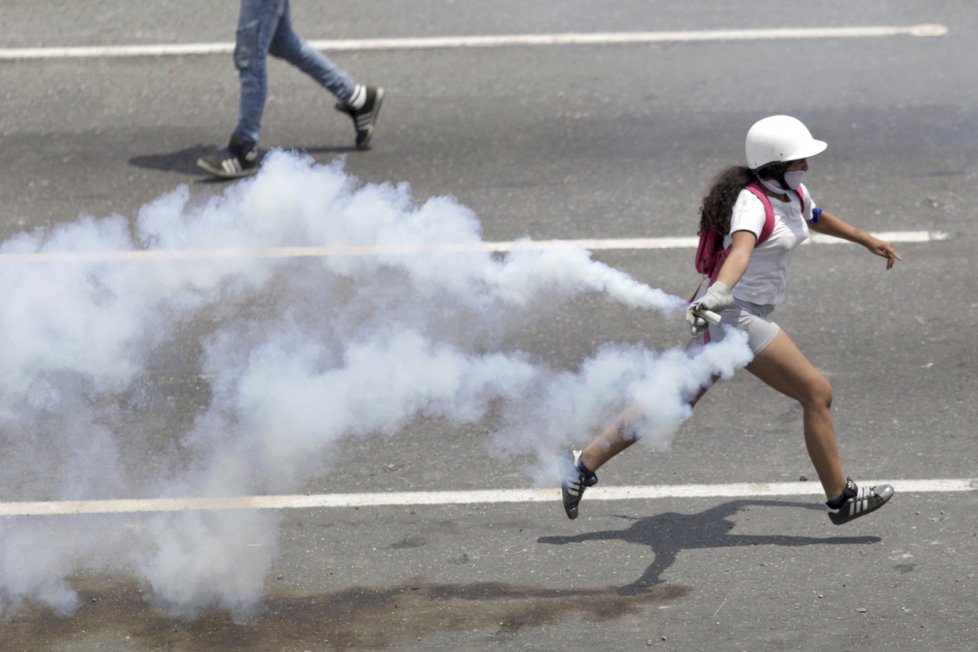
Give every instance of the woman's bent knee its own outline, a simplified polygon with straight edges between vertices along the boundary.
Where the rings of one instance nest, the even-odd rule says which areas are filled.
[[[833,401],[833,389],[831,383],[823,376],[819,374],[818,378],[809,383],[799,401],[804,406],[808,406],[819,409],[830,409]]]

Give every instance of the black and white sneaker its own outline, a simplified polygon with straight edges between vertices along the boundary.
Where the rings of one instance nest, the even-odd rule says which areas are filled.
[[[373,135],[385,93],[383,87],[358,86],[350,103],[340,103],[335,105],[336,109],[349,115],[354,123],[356,134],[355,144],[357,149],[366,149],[369,145]],[[358,101],[360,92],[366,95],[362,102]],[[354,108],[354,105],[359,105],[359,108]]]
[[[258,151],[256,146],[249,147],[232,135],[228,146],[213,154],[198,159],[197,164],[200,168],[213,175],[223,178],[237,178],[251,175],[256,173],[258,169]]]
[[[561,485],[563,504],[568,519],[576,519],[578,515],[578,506],[586,488],[595,485],[598,481],[596,474],[585,467],[581,459],[582,451],[573,450],[565,458],[566,466],[563,470],[563,476]]]
[[[842,505],[837,508],[829,507],[829,517],[834,524],[840,525],[879,509],[895,494],[892,486],[884,484],[868,487],[858,487],[855,482],[848,478],[842,496],[843,500]]]

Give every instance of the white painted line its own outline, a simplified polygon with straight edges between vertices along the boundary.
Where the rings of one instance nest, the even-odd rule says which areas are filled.
[[[540,241],[521,240],[497,242],[443,243],[392,245],[298,247],[276,247],[257,249],[130,250],[124,251],[56,251],[46,252],[0,253],[0,264],[132,262],[148,262],[166,260],[206,260],[369,256],[480,252],[542,251],[565,247],[569,245],[593,251],[621,250],[626,251],[695,248],[698,242],[697,237],[662,237],[658,238],[583,239]],[[950,237],[947,233],[923,231],[876,232],[877,237],[893,243],[924,243],[944,241]],[[837,238],[816,235],[807,242],[826,244],[848,243]]]
[[[312,47],[329,51],[403,50],[512,47],[517,46],[596,45],[790,39],[867,38],[902,36],[929,37],[946,35],[948,28],[938,23],[905,26],[867,26],[686,31],[644,32],[569,33],[397,38],[310,40]],[[182,56],[232,53],[234,43],[205,43],[27,48],[0,48],[0,60],[13,60]]]
[[[254,496],[215,498],[155,498],[145,499],[15,502],[0,503],[0,517],[23,516],[52,516],[94,514],[259,509],[287,509],[464,505],[488,505],[510,503],[558,502],[560,498],[558,489],[530,489],[303,495]],[[588,489],[588,501],[651,500],[673,498],[747,498],[809,495],[822,496],[822,489],[818,482],[788,482],[784,483],[749,483],[597,487]],[[885,480],[901,494],[970,492],[978,490],[978,478],[905,480]],[[881,481],[866,481],[865,484],[877,484]]]

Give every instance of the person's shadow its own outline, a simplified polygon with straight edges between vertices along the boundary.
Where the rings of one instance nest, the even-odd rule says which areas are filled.
[[[132,157],[127,161],[130,165],[144,169],[202,176],[194,183],[225,183],[230,180],[210,176],[197,167],[196,162],[200,157],[214,152],[219,148],[213,145],[196,145],[171,152],[151,153]],[[298,151],[312,155],[334,155],[345,154],[358,151],[354,146],[321,146],[317,147],[295,148]],[[263,157],[265,150],[260,150]]]
[[[775,500],[734,500],[699,513],[690,515],[670,512],[639,519],[621,516],[634,522],[627,529],[599,531],[570,536],[547,536],[538,538],[538,543],[560,545],[601,540],[617,540],[651,546],[655,560],[637,580],[619,589],[618,593],[625,595],[645,592],[652,586],[665,582],[660,577],[675,561],[682,550],[743,546],[770,545],[793,547],[815,545],[861,545],[877,543],[882,539],[873,536],[839,537],[818,537],[775,535],[741,535],[729,533],[736,523],[728,518],[747,506],[773,506],[800,507],[825,511],[821,506]]]
[[[197,174],[204,175],[205,173],[196,166],[196,162],[200,157],[212,153],[219,148],[212,145],[204,145],[200,144],[171,152],[149,153],[131,157],[128,162],[132,166],[156,171],[175,172],[186,174]]]

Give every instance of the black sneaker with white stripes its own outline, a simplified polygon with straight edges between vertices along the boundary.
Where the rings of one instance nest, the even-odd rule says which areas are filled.
[[[354,98],[359,99],[356,94],[364,92],[365,96],[362,103],[351,99],[351,103],[341,103],[335,105],[336,109],[349,115],[354,123],[356,134],[355,144],[357,149],[366,149],[371,141],[384,97],[385,92],[382,87],[359,86],[355,92]],[[359,108],[354,108],[354,105],[359,105]]]
[[[237,178],[251,175],[256,173],[258,168],[258,147],[248,146],[233,135],[229,142],[228,146],[213,154],[198,159],[197,164],[200,168],[213,175],[223,178]]]
[[[842,501],[841,505],[835,508],[827,502],[829,509],[829,517],[834,524],[840,525],[879,509],[895,494],[892,486],[884,484],[868,487],[858,487],[853,480],[847,478],[845,489],[840,497]]]
[[[563,504],[568,519],[576,519],[578,515],[578,506],[586,488],[595,485],[598,481],[596,474],[585,467],[581,459],[582,451],[574,450],[567,454],[564,459],[566,466],[562,470],[562,480],[561,484]]]

